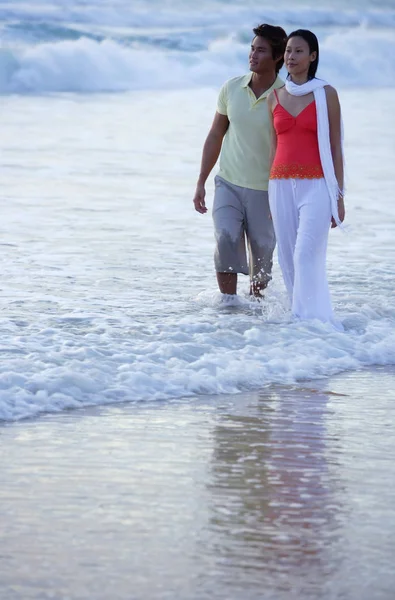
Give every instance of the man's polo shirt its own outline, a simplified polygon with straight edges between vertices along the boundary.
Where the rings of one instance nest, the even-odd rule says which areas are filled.
[[[220,90],[217,107],[217,112],[228,117],[230,123],[224,138],[221,151],[219,176],[235,185],[257,190],[267,190],[269,177],[269,160],[272,130],[271,120],[267,105],[267,98],[271,91],[283,86],[284,82],[278,77],[272,86],[257,99],[249,86],[253,73],[244,76],[233,78],[226,82]]]

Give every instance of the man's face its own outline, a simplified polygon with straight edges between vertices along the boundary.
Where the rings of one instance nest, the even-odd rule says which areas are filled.
[[[275,70],[276,62],[272,56],[272,50],[270,44],[265,38],[257,36],[252,40],[250,53],[249,56],[249,62],[250,70],[255,73],[261,74]]]

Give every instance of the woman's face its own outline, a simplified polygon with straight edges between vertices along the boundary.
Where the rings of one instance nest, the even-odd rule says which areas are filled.
[[[296,36],[288,39],[284,57],[285,65],[290,75],[297,75],[307,73],[311,63],[316,59],[317,53],[315,52],[310,53],[309,44],[301,37]]]

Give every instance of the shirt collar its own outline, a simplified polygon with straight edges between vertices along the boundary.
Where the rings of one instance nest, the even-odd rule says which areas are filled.
[[[245,88],[247,88],[248,87],[252,77],[253,73],[251,72],[249,73],[243,77],[242,87]]]
[[[277,89],[284,86],[284,83],[282,79],[277,75],[277,77],[275,81],[272,86],[261,95],[260,98],[265,98],[274,90],[272,89]],[[253,73],[251,71],[250,73],[244,76],[242,86],[243,88],[247,88],[249,85],[252,78]]]

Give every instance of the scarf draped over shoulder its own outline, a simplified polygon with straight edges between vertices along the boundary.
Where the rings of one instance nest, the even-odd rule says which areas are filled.
[[[343,190],[340,190],[338,182],[336,178],[332,155],[330,140],[330,133],[328,112],[325,87],[329,85],[325,80],[314,78],[301,85],[298,85],[287,78],[285,86],[288,93],[294,96],[302,96],[313,92],[316,105],[317,119],[317,129],[319,152],[322,167],[331,202],[331,207],[332,215],[337,225],[342,228],[342,224],[339,218],[337,201],[338,201],[339,194],[343,194]],[[341,125],[342,154],[343,156],[343,128]]]

